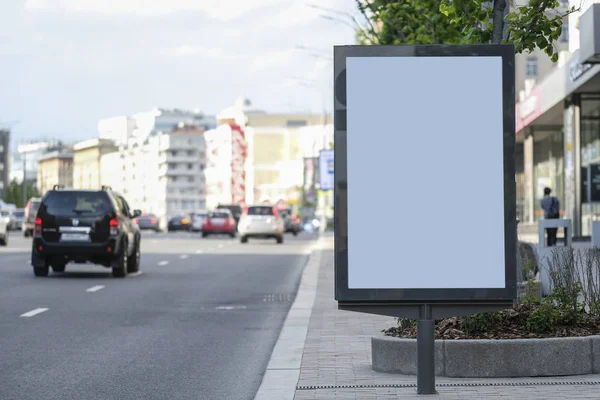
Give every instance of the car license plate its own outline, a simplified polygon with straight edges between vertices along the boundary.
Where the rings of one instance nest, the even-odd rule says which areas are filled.
[[[90,240],[89,235],[90,234],[82,233],[62,233],[61,237],[61,241],[83,242],[86,242]]]
[[[220,219],[216,219],[211,222],[215,225],[224,225],[225,221]]]

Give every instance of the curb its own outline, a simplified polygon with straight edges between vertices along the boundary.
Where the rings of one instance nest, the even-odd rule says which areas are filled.
[[[296,386],[299,379],[301,363],[311,315],[316,296],[321,258],[321,250],[325,241],[325,237],[320,237],[312,247],[311,252],[302,274],[300,284],[294,301],[288,313],[272,353],[260,387],[254,400],[270,400],[274,399],[293,400],[295,395]]]
[[[456,378],[493,378],[585,375],[600,373],[600,336],[535,339],[462,340],[435,340],[435,375]],[[412,375],[417,374],[417,348],[416,339],[403,339],[385,336],[372,337],[372,367],[374,371]]]

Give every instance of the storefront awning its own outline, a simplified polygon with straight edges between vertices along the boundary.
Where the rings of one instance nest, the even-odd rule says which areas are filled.
[[[516,104],[516,122],[517,142],[522,141],[524,136],[524,128],[529,126],[538,127],[563,125],[564,99],[574,93],[585,93],[589,92],[600,93],[600,65],[581,64],[579,60],[579,51],[577,51],[562,65],[557,67],[540,82],[534,88],[525,100]]]

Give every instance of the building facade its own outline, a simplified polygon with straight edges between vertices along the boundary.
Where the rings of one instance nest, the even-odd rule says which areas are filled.
[[[73,152],[52,152],[41,157],[38,162],[37,181],[37,186],[38,190],[42,196],[55,185],[61,185],[68,188],[73,187]]]
[[[105,177],[101,169],[101,160],[103,155],[118,150],[113,141],[109,139],[91,139],[73,145],[73,187],[77,189],[98,189],[105,184]]]
[[[204,134],[206,146],[206,168],[205,172],[206,182],[206,204],[209,209],[214,208],[221,204],[237,204],[241,205],[253,203],[252,161],[251,156],[252,131],[237,119],[224,119],[216,129],[210,130]]]
[[[206,190],[205,185],[206,149],[204,131],[216,127],[215,118],[205,116],[197,111],[155,109],[148,112],[138,113],[131,116],[105,119],[98,123],[101,136],[114,140],[117,145],[114,151],[103,155],[101,165],[103,183],[122,193],[133,207],[157,215],[164,229],[170,216],[184,212],[190,212],[206,208]]]
[[[3,198],[10,182],[9,177],[9,171],[10,149],[10,131],[6,130],[0,129],[0,198]]]
[[[251,157],[253,162],[252,168],[253,194],[254,201],[258,202],[269,201],[275,203],[281,199],[289,203],[297,202],[301,199],[305,165],[304,158],[317,156],[320,149],[327,148],[333,141],[333,132],[330,115],[314,114],[284,114],[254,113],[250,112],[246,114],[247,125],[252,131]]]
[[[584,3],[581,11],[569,15],[569,50],[554,69],[538,82],[528,95],[517,103],[516,114],[517,143],[519,147],[517,166],[521,165],[520,176],[522,184],[518,196],[522,205],[519,216],[524,223],[532,225],[544,217],[539,203],[545,186],[551,187],[561,202],[563,216],[572,220],[575,236],[589,236],[591,231],[591,222],[600,219],[600,198],[596,197],[596,177],[593,172],[600,162],[600,65],[588,63],[580,54],[580,46],[600,32],[600,27],[588,13],[600,13],[600,3],[590,1]],[[580,7],[581,1],[571,1],[571,6]],[[588,185],[588,172],[592,183]]]
[[[16,152],[12,152],[9,174],[9,181],[16,180],[19,184],[25,179],[36,187],[37,183],[37,172],[39,159],[49,152],[60,151],[65,147],[63,143],[58,141],[36,141],[19,145]]]

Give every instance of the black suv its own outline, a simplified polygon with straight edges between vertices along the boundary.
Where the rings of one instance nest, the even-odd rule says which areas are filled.
[[[242,207],[240,205],[232,204],[219,204],[217,208],[218,209],[228,209],[232,214],[236,224],[236,231],[243,211]]]
[[[48,191],[43,198],[35,219],[33,245],[31,262],[36,276],[48,276],[50,265],[54,272],[64,272],[67,263],[93,263],[112,268],[112,272],[115,277],[125,277],[129,273],[138,272],[140,265],[140,229],[132,219],[142,214],[139,210],[130,211],[128,204],[123,197],[106,186],[99,190],[65,190],[55,185],[53,190]]]

